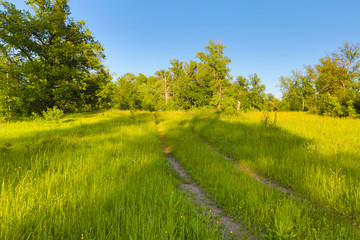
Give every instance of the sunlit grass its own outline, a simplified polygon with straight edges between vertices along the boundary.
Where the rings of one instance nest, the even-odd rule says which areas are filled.
[[[221,239],[222,234],[209,215],[199,211],[191,200],[177,188],[179,183],[165,158],[152,116],[148,113],[108,112],[103,114],[69,115],[59,123],[34,122],[30,121],[26,122],[8,123],[0,125],[0,191],[0,239]]]
[[[193,119],[191,114],[173,113],[160,114],[162,121],[161,125],[175,155],[188,170],[190,174],[214,199],[218,204],[226,210],[228,214],[235,216],[250,228],[256,236],[265,238],[286,239],[359,239],[358,233],[345,218],[337,216],[333,211],[308,200],[295,198],[277,190],[261,184],[238,168],[230,161],[223,156],[214,151],[192,132],[195,131],[221,149],[234,154],[239,147],[248,158],[249,165],[258,164],[261,168],[263,164],[268,164],[263,168],[277,166],[276,158],[272,157],[272,163],[262,161],[265,155],[257,156],[268,149],[268,144],[276,143],[276,137],[281,144],[280,149],[285,148],[287,144],[300,145],[307,142],[302,138],[295,136],[285,131],[277,130],[274,138],[261,124],[252,124],[244,123],[243,128],[237,128],[227,125],[218,119],[219,115],[199,116]],[[254,142],[251,136],[261,136],[262,138]],[[247,139],[242,142],[235,142],[234,138]],[[237,119],[231,118],[231,121],[244,121]],[[282,168],[284,163],[278,163]]]
[[[206,210],[200,208],[184,193],[179,190],[179,179],[167,161],[151,113],[107,112],[96,114],[78,114],[68,115],[58,123],[31,121],[0,123],[0,239],[223,239],[224,232]],[[265,128],[263,113],[249,113],[241,115],[224,115],[197,113],[167,112],[158,114],[159,125],[178,160],[188,169],[190,175],[227,213],[240,221],[257,237],[274,239],[359,239],[358,232],[350,224],[359,224],[360,209],[359,142],[360,120],[326,118],[300,113],[277,113],[276,129],[274,126],[274,116],[272,112]],[[273,181],[304,195],[306,199],[297,199],[261,184],[237,168],[235,164],[244,164]],[[224,154],[231,155],[235,162],[230,161],[209,147],[204,141],[209,143]]]
[[[360,154],[360,119],[343,119],[317,116],[304,113],[277,113],[276,129],[274,126],[275,114],[271,112],[269,120],[270,124],[266,129],[263,121],[264,117],[263,113],[248,113],[241,116],[203,117],[199,115],[192,122],[192,130],[225,153],[230,155],[240,163],[248,165],[257,172],[283,185],[303,194],[326,207],[332,209],[352,221],[354,225],[360,225]]]

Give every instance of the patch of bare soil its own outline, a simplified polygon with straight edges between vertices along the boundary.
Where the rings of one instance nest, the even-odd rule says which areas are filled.
[[[203,191],[191,178],[184,167],[182,167],[175,157],[171,155],[171,149],[166,142],[166,140],[163,132],[158,129],[159,134],[165,151],[168,155],[166,159],[170,162],[173,168],[179,175],[183,180],[180,184],[181,189],[189,195],[194,201],[198,205],[204,207],[217,219],[218,223],[226,227],[226,232],[225,239],[231,238],[232,239],[254,239],[254,237],[249,234],[247,229],[242,226],[240,222],[236,222],[233,218],[226,216],[223,210],[216,205],[212,200],[212,199],[205,195]]]

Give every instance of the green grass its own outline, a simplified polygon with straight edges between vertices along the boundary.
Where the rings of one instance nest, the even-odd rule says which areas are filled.
[[[199,209],[187,195],[179,191],[179,182],[165,157],[151,114],[147,113],[110,112],[103,114],[70,115],[57,124],[42,122],[23,122],[0,124],[0,131],[0,200],[0,239],[222,239],[223,231],[216,226],[204,209]],[[5,146],[8,142],[12,146]]]
[[[303,113],[277,113],[277,128],[270,127],[266,129],[261,121],[263,117],[261,113],[251,113],[238,117],[225,116],[221,117],[195,117],[192,122],[192,130],[223,152],[231,156],[240,163],[248,165],[254,170],[268,178],[294,190],[348,218],[355,225],[360,225],[360,163],[359,159],[360,149],[360,121],[356,119],[338,119],[316,116]],[[273,112],[270,121],[275,120]]]
[[[207,211],[179,189],[180,179],[167,160],[156,127],[153,114],[144,112],[135,113],[114,111],[97,114],[70,114],[57,123],[38,121],[28,121],[1,123],[0,128],[0,239],[223,239],[227,237],[224,230]],[[360,120],[326,118],[300,113],[277,113],[277,128],[270,126],[265,128],[262,113],[250,113],[239,116],[175,112],[157,113],[159,125],[178,160],[188,171],[191,176],[226,213],[242,223],[256,237],[262,239],[360,239],[359,230],[352,226],[360,223],[360,177],[359,172]],[[272,180],[305,196],[305,199],[299,199],[263,185],[235,166],[242,164]],[[205,143],[210,143],[219,151],[232,157],[235,161],[230,161]],[[270,120],[274,121],[274,115],[270,115]]]
[[[190,174],[214,199],[228,214],[234,216],[253,231],[254,235],[261,238],[284,239],[359,239],[358,231],[351,227],[347,220],[339,216],[332,211],[306,200],[294,198],[277,190],[262,185],[250,176],[240,170],[230,161],[213,150],[194,134],[193,130],[209,139],[221,149],[239,146],[244,151],[243,155],[250,154],[255,155],[262,152],[266,145],[273,141],[270,134],[259,125],[245,125],[242,130],[231,128],[233,125],[227,125],[218,119],[209,119],[209,116],[199,119],[193,119],[191,114],[175,113],[162,113],[158,119],[162,119],[161,126],[175,155],[188,170]],[[261,134],[264,138],[258,139],[264,143],[253,142],[247,138],[249,142],[244,146],[245,142],[228,142],[239,136],[249,136],[255,134]],[[283,144],[287,143],[295,146],[307,142],[303,139],[283,132]],[[276,137],[282,136],[279,132]],[[279,129],[273,131],[283,131]],[[278,147],[282,149],[283,145]]]

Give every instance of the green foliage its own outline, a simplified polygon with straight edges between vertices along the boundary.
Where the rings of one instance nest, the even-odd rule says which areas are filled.
[[[221,110],[221,103],[223,96],[223,88],[228,84],[229,80],[229,75],[230,69],[228,65],[231,61],[228,57],[223,55],[223,49],[226,47],[220,42],[216,43],[210,40],[208,45],[204,48],[208,51],[208,53],[198,52],[196,56],[201,61],[198,66],[198,77],[208,86],[211,93],[209,97],[209,104]]]
[[[104,49],[93,37],[90,31],[86,26],[84,21],[74,21],[70,16],[70,9],[68,5],[68,0],[57,0],[53,1],[33,0],[25,2],[31,7],[32,11],[26,11],[18,10],[14,4],[2,0],[0,3],[2,7],[0,14],[1,29],[0,34],[0,50],[1,56],[5,61],[5,74],[0,75],[0,90],[5,98],[0,99],[0,104],[9,109],[8,114],[13,112],[19,115],[29,115],[33,112],[39,113],[56,105],[65,111],[77,111],[83,109],[93,109],[104,105],[104,96],[99,94],[110,80],[109,75],[105,70],[102,61],[105,57],[103,53]]]
[[[338,97],[327,94],[328,95],[324,95],[321,99],[318,99],[318,105],[317,103],[318,108],[317,109],[317,113],[321,115],[326,115],[334,117],[338,116],[342,116],[343,114],[341,103],[339,101]]]
[[[246,110],[250,109],[251,105],[249,97],[249,89],[250,91],[249,85],[249,81],[247,78],[240,76],[238,76],[234,85],[237,97],[236,98],[238,102],[238,105],[239,109]]]
[[[279,105],[280,101],[276,98],[275,97],[273,94],[269,93],[267,95],[266,93],[264,108],[267,111],[276,111],[279,107]]]
[[[43,119],[41,115],[35,112],[32,112],[30,119],[34,121],[35,122],[41,122]]]
[[[53,122],[58,122],[60,119],[64,114],[63,110],[60,109],[56,106],[52,107],[54,108],[47,108],[47,110],[42,112],[43,116],[44,117],[46,121]],[[36,119],[36,115],[32,115],[35,117]]]
[[[307,74],[305,75],[300,71],[292,70],[292,76],[280,76],[280,87],[283,94],[282,102],[283,106],[284,106],[282,110],[295,111],[306,111],[312,109],[314,104],[313,100],[315,92],[314,82],[311,76],[313,69],[309,67],[306,67]]]
[[[301,107],[301,111],[309,110],[318,114],[336,117],[341,116],[357,117],[360,112],[360,108],[357,102],[359,98],[360,66],[360,46],[352,44],[346,42],[343,46],[329,56],[320,59],[320,63],[312,67],[309,66],[305,67],[306,72],[305,76],[298,71],[292,71],[292,77],[280,77],[280,86],[283,93],[283,97],[281,105],[283,110],[299,111]]]
[[[147,77],[141,73],[137,76],[131,73],[127,73],[119,78],[111,94],[112,107],[120,109],[137,109],[155,111],[178,110],[199,110],[232,113],[241,110],[248,110],[252,108],[262,109],[267,108],[271,111],[276,109],[277,101],[273,96],[269,99],[265,99],[265,88],[256,74],[250,76],[249,80],[240,76],[233,83],[228,64],[232,61],[224,55],[223,51],[224,47],[221,42],[216,43],[211,40],[205,48],[208,52],[198,52],[196,56],[200,61],[183,62],[177,59],[170,60],[170,68],[156,71],[154,76]]]
[[[257,75],[255,72],[254,74],[250,75],[249,78],[249,100],[252,107],[254,109],[262,110],[264,106],[265,90],[265,85],[261,84],[261,80]]]

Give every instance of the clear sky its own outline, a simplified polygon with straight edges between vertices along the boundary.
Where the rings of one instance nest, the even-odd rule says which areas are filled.
[[[156,70],[168,68],[170,60],[176,58],[182,61],[188,61],[195,58],[196,52],[203,51],[209,40],[222,41],[226,47],[224,52],[232,61],[230,65],[231,75],[235,78],[239,75],[246,76],[256,72],[266,86],[266,91],[281,97],[278,86],[280,75],[290,75],[291,69],[303,69],[303,65],[312,65],[318,63],[319,58],[323,57],[340,47],[346,41],[353,43],[360,43],[360,0],[235,0],[231,1],[223,0],[163,0],[159,1],[133,0],[70,0],[69,4],[71,9],[72,15],[75,20],[85,20],[86,24],[93,33],[95,37],[106,49],[106,64],[111,72],[120,76],[127,72],[138,73],[143,73],[148,76],[152,75]],[[25,5],[23,0],[9,0],[23,10]]]

